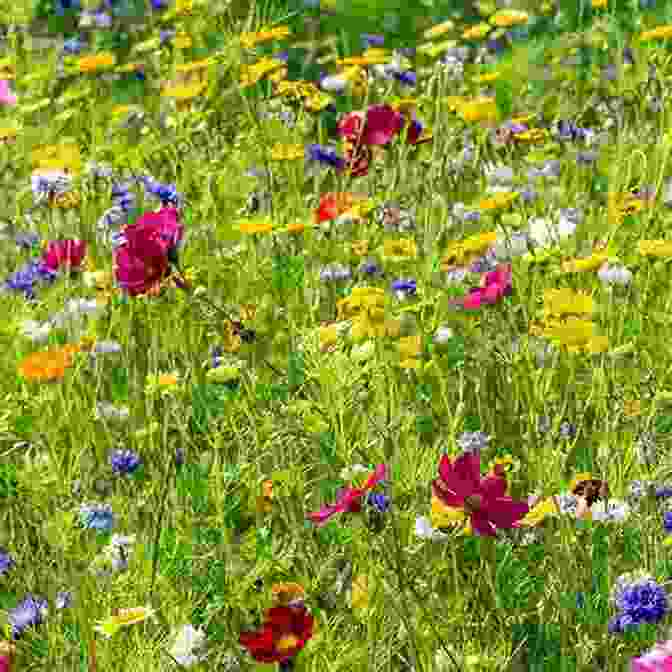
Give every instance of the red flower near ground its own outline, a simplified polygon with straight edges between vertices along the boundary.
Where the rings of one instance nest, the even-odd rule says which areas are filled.
[[[68,267],[73,270],[77,270],[81,265],[86,253],[86,242],[76,239],[68,239],[62,240],[50,241],[42,256],[42,263],[50,270],[55,272],[64,267]]]
[[[308,514],[308,518],[319,526],[323,525],[335,514],[344,512],[351,513],[361,511],[361,502],[366,493],[372,489],[380,482],[387,478],[387,466],[380,463],[362,488],[357,488],[347,487],[340,492],[334,505],[329,505],[325,506],[317,512]]]
[[[139,218],[135,223],[124,228],[123,233],[124,242],[115,250],[115,276],[120,287],[130,295],[138,295],[148,293],[154,293],[158,285],[168,276],[170,269],[170,256],[183,236],[183,227],[177,217],[177,210],[173,208],[165,208],[157,212],[147,213]]]
[[[446,455],[442,457],[439,468],[439,477],[433,481],[433,493],[447,506],[464,510],[470,517],[472,529],[479,535],[494,536],[498,528],[506,529],[511,528],[529,512],[529,505],[525,502],[518,502],[505,495],[506,489],[506,481],[502,468],[483,478],[480,473],[480,453],[464,453],[453,461]]]
[[[265,620],[261,629],[254,632],[242,633],[239,638],[240,644],[245,647],[256,661],[264,663],[282,663],[292,658],[302,649],[313,634],[314,618],[303,604],[291,604],[287,606],[277,606],[267,610]]]

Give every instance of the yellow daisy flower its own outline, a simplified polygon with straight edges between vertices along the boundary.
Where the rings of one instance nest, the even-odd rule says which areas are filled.
[[[490,19],[490,23],[495,26],[502,28],[507,28],[526,24],[529,20],[529,15],[523,11],[509,9],[505,9],[494,14]]]

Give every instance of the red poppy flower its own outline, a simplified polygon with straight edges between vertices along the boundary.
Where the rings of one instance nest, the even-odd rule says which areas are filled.
[[[282,663],[292,658],[302,649],[313,634],[314,618],[303,604],[292,604],[288,606],[277,606],[267,610],[265,620],[261,629],[254,632],[242,633],[239,638],[240,644],[245,647],[256,661],[264,663]]]
[[[308,514],[308,518],[319,526],[324,525],[334,514],[344,512],[351,513],[361,511],[361,501],[368,491],[372,489],[381,481],[387,479],[387,466],[380,463],[362,488],[357,488],[347,487],[340,492],[334,505],[329,505],[325,506],[317,512]]]
[[[333,220],[350,209],[355,201],[355,195],[349,192],[328,192],[321,197],[319,206],[315,214],[315,218],[317,223]]]
[[[73,270],[79,269],[86,253],[86,242],[76,239],[67,239],[63,240],[50,241],[42,256],[42,263],[51,271],[56,272],[61,268],[66,266]]]
[[[495,473],[482,478],[480,472],[480,453],[463,453],[453,461],[446,455],[442,457],[439,468],[439,477],[433,481],[433,493],[448,507],[463,509],[470,517],[472,529],[479,535],[494,536],[498,528],[511,528],[529,512],[529,505],[525,502],[518,502],[505,495],[506,489],[506,480],[502,470],[496,470]]]

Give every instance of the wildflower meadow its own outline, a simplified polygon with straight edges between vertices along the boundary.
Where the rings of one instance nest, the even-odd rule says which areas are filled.
[[[180,670],[335,672],[670,672],[672,668],[672,268],[672,107],[672,3],[661,0],[39,0],[1,3],[0,31],[0,672],[146,672]]]

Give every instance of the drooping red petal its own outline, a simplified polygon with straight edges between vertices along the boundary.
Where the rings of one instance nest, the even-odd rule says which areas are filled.
[[[511,528],[515,522],[523,518],[529,511],[529,505],[525,502],[517,501],[507,497],[500,497],[493,499],[484,501],[484,506],[478,513],[483,515],[494,525],[498,528],[505,529]]]

